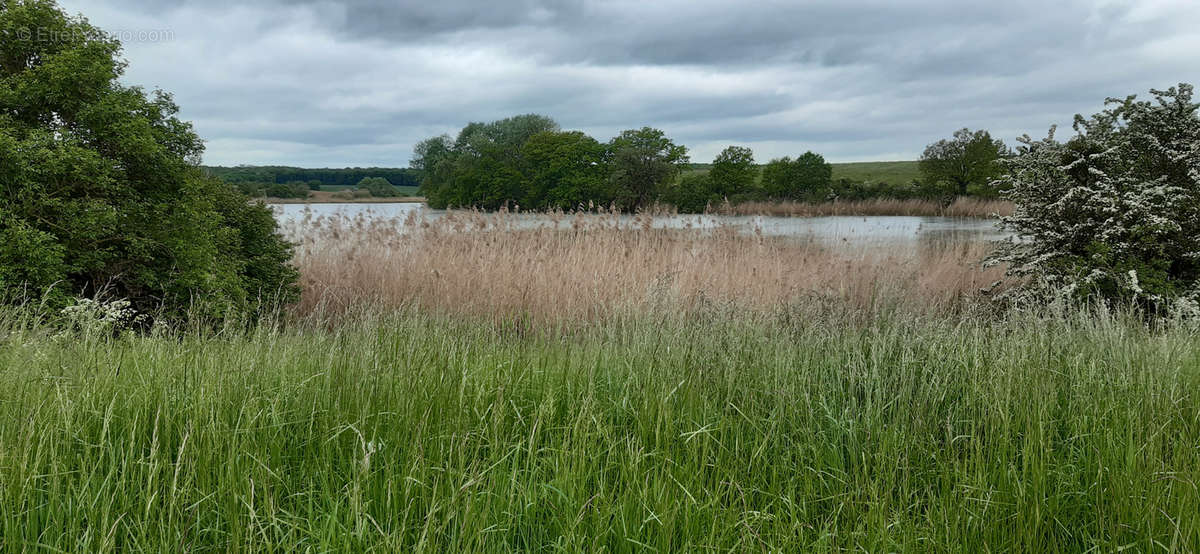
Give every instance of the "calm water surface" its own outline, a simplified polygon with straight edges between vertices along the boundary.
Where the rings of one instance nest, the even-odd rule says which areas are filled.
[[[792,237],[831,243],[851,244],[940,243],[971,242],[1004,238],[995,221],[987,219],[903,216],[851,216],[795,217],[698,215],[655,216],[652,226],[662,228],[710,228],[722,225],[730,225],[751,233],[761,232],[765,236]],[[333,203],[327,204],[283,204],[272,206],[285,229],[296,233],[306,219],[329,217],[360,218],[395,221],[398,225],[414,211],[428,219],[437,219],[445,216],[445,211],[429,209],[420,203]],[[515,218],[517,226],[570,226],[572,217],[553,218],[536,214],[517,214],[509,217]],[[633,216],[621,216],[621,220],[633,223]]]

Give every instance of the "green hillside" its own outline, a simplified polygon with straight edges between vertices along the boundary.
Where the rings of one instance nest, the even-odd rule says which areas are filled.
[[[852,181],[877,183],[884,182],[891,184],[904,184],[920,177],[919,162],[915,161],[889,161],[883,162],[833,163],[833,179],[847,179]]]

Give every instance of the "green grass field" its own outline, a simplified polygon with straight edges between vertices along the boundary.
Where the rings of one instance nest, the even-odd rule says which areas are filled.
[[[8,551],[91,552],[409,552],[963,551],[1193,551],[1200,547],[1200,340],[1183,327],[1152,334],[1136,322],[1064,317],[949,322],[886,315],[865,324],[809,313],[757,319],[700,308],[686,316],[642,316],[581,327],[534,330],[409,312],[356,316],[336,324],[261,326],[251,331],[116,338],[98,334],[63,335],[4,314],[0,328],[0,549]]]
[[[871,162],[837,163],[831,164],[833,168],[833,180],[846,179],[857,182],[879,183],[883,182],[895,185],[906,184],[920,178],[919,161],[889,161],[887,162]],[[684,173],[693,173],[706,174],[711,168],[711,164],[692,164]]]
[[[891,161],[889,162],[873,162],[841,163],[833,164],[833,179],[847,179],[852,181],[876,183],[883,182],[896,185],[909,183],[920,178],[919,161]]]

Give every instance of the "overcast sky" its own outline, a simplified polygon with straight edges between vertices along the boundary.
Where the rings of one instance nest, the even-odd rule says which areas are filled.
[[[1200,0],[992,0],[755,1],[669,0],[605,1],[325,0],[63,0],[64,8],[125,39],[126,83],[171,91],[207,144],[206,164],[280,164],[307,167],[406,166],[416,140],[443,133],[455,134],[464,124],[532,112],[553,116],[565,129],[580,129],[604,141],[623,129],[651,125],[690,147],[694,161],[707,161],[728,144],[752,146],[759,161],[814,149],[833,161],[914,160],[926,145],[962,127],[985,128],[1011,145],[1020,134],[1043,135],[1051,123],[1069,124],[1074,113],[1099,111],[1104,99],[1200,80]]]

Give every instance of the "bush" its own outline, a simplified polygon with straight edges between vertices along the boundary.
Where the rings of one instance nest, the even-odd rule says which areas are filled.
[[[993,256],[993,262],[1009,264],[1011,274],[1032,279],[1027,292],[1039,297],[1049,295],[1100,301],[1109,304],[1134,304],[1149,314],[1200,315],[1200,123],[1190,84],[1163,91],[1152,91],[1155,102],[1109,99],[1110,108],[1087,119],[1077,115],[1074,124],[1076,135],[1065,143],[1054,140],[1054,129],[1046,139],[1035,141],[1023,136],[1018,157],[1007,162],[1007,175],[1000,180],[1017,207],[1013,216],[1004,219],[1004,225],[1023,239],[1009,241]]]
[[[724,197],[717,193],[713,178],[708,174],[687,173],[683,175],[678,183],[666,189],[662,197],[663,202],[672,206],[680,213],[703,213],[720,205],[724,201]]]
[[[251,202],[232,186],[205,176],[198,164],[204,145],[188,124],[177,119],[178,108],[168,94],[158,91],[150,95],[118,82],[125,64],[119,59],[120,44],[79,18],[68,17],[51,1],[35,0],[23,2],[0,2],[0,36],[19,37],[40,32],[45,40],[0,40],[0,199],[0,295],[7,303],[47,297],[46,308],[61,309],[74,296],[106,295],[129,300],[133,309],[175,315],[219,316],[234,311],[255,311],[293,300],[298,293],[296,271],[288,265],[292,248],[280,238],[270,210]]]
[[[301,199],[308,197],[310,190],[307,184],[303,183],[293,183],[283,184],[276,183],[267,185],[263,191],[267,197],[286,199],[292,198]]]
[[[377,177],[366,177],[361,180],[356,187],[360,190],[367,191],[369,196],[380,197],[394,197],[399,196],[398,190],[390,182],[383,178]]]
[[[828,194],[832,179],[832,165],[826,162],[822,156],[810,151],[794,159],[787,157],[770,161],[763,169],[762,186],[764,192],[769,198],[805,201],[822,201]]]

